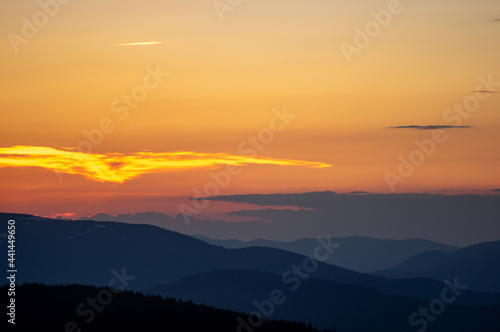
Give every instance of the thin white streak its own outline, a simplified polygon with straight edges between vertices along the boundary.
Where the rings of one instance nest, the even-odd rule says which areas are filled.
[[[152,45],[161,44],[164,42],[162,41],[154,41],[152,42],[139,42],[129,43],[115,44],[111,46],[135,46]]]

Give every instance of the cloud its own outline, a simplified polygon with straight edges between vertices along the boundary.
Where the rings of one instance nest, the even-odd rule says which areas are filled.
[[[484,90],[476,90],[474,91],[469,91],[472,93],[489,93],[493,94],[500,93],[500,92],[496,91]]]
[[[500,22],[500,18],[495,18],[497,19],[493,19],[492,23],[493,22],[497,23]]]
[[[258,229],[252,231],[248,228],[237,230],[237,226],[246,227],[245,223],[228,223],[227,228],[232,227],[229,234],[202,233],[192,229],[193,234],[200,234],[215,238],[236,238],[243,240],[261,238],[284,241],[291,241],[301,238],[313,238],[331,235],[336,237],[357,236],[391,239],[402,239],[421,238],[461,246],[500,239],[500,224],[497,219],[500,212],[500,195],[449,194],[368,194],[358,195],[327,192],[312,192],[301,194],[259,194],[220,196],[208,199],[215,201],[256,204],[265,209],[233,211],[232,215],[270,221],[266,223],[255,224]],[[278,210],[274,206],[293,206],[309,210]]]
[[[39,167],[63,173],[82,175],[94,181],[121,183],[144,174],[153,173],[182,171],[196,169],[213,169],[224,165],[243,166],[252,164],[286,166],[296,166],[318,168],[331,167],[332,165],[324,163],[287,159],[276,159],[268,157],[256,157],[240,155],[232,155],[221,153],[171,152],[154,153],[150,152],[140,152],[126,155],[121,153],[91,154],[56,149],[48,147],[26,146],[15,146],[7,148],[0,148],[0,167]]]
[[[403,126],[387,127],[390,129],[406,129],[425,130],[445,129],[454,129],[463,128],[461,129],[468,128],[473,128],[470,126],[458,126],[438,125],[432,125],[422,126],[414,125],[411,125],[407,126]]]
[[[500,187],[499,189],[494,189],[490,191],[496,192],[500,192]]]
[[[442,193],[438,194],[366,194],[358,195],[327,192],[311,192],[305,193],[236,195],[207,198],[212,201],[227,202],[223,212],[231,211],[232,220],[241,222],[228,222],[203,213],[191,217],[188,225],[177,209],[179,197],[161,198],[162,204],[171,199],[173,209],[164,211],[168,214],[150,212],[133,214],[126,214],[141,208],[136,205],[114,217],[103,213],[82,219],[89,219],[107,221],[117,221],[135,224],[151,224],[188,235],[202,235],[217,239],[237,239],[243,241],[262,239],[282,241],[292,241],[302,238],[361,236],[388,239],[411,239],[420,238],[462,246],[489,241],[496,241],[500,239],[500,224],[497,219],[500,212],[500,195],[466,194],[451,195]],[[234,212],[241,209],[241,204],[232,205],[232,202],[256,204],[251,211]],[[122,197],[109,197],[103,210],[110,207],[115,202],[122,202]],[[140,200],[150,200],[152,196],[143,196]],[[295,210],[281,207],[293,207],[300,208]]]

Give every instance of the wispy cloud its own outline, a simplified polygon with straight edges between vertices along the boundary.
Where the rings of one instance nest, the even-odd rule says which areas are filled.
[[[126,155],[121,153],[91,154],[56,149],[48,147],[26,146],[15,146],[6,148],[0,148],[0,167],[38,167],[69,174],[79,174],[95,181],[121,183],[138,176],[149,173],[172,172],[196,169],[211,169],[226,165],[243,166],[252,164],[286,166],[294,166],[318,168],[331,167],[332,165],[324,163],[287,159],[277,159],[266,157],[257,157],[219,153],[173,152],[156,153],[152,152],[140,152]]]
[[[473,91],[469,91],[472,93],[492,93],[490,94],[500,93],[499,91],[482,90],[481,90],[477,90]]]
[[[493,19],[493,22],[497,22],[496,23],[500,22],[500,18],[495,18],[497,19]]]
[[[390,129],[405,129],[424,130],[444,129],[448,129],[467,128],[473,128],[470,126],[458,126],[438,125],[430,125],[424,126],[414,125],[411,125],[407,126],[403,126],[387,127]]]
[[[151,41],[149,42],[135,42],[129,43],[115,44],[111,46],[137,46],[154,45],[161,44],[164,42],[162,41]]]

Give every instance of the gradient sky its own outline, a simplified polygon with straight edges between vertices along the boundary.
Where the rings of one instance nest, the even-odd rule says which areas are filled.
[[[151,0],[69,1],[16,50],[11,41],[13,34],[23,36],[23,16],[31,23],[41,9],[37,1],[7,0],[0,5],[0,90],[0,157],[1,197],[0,210],[50,215],[69,213],[87,215],[106,208],[105,202],[114,202],[109,212],[134,212],[148,210],[174,213],[165,203],[165,197],[189,196],[212,181],[210,171],[225,169],[226,165],[243,165],[243,169],[220,194],[298,192],[317,190],[391,192],[385,177],[386,172],[398,173],[399,156],[408,157],[416,148],[414,141],[432,138],[432,130],[388,127],[457,125],[442,118],[447,110],[476,94],[480,76],[500,82],[500,2],[493,0],[402,1],[402,13],[392,16],[390,23],[348,62],[340,48],[341,43],[354,44],[355,31],[374,19],[369,12],[387,9],[387,1],[264,0],[244,1],[220,18],[211,1]],[[485,98],[468,118],[461,118],[460,125],[470,128],[444,129],[447,138],[404,183],[397,183],[395,192],[438,192],[442,190],[462,190],[472,193],[485,193],[500,187],[500,84],[480,95]],[[241,154],[241,144],[263,130],[283,110],[294,116],[252,160]],[[144,84],[144,78],[155,68],[169,75],[148,83],[152,88],[136,107],[116,112],[121,96]],[[83,131],[98,129],[104,119],[107,130],[99,144],[92,144],[92,153],[81,154],[76,149],[85,138]],[[152,44],[123,45],[156,41]]]

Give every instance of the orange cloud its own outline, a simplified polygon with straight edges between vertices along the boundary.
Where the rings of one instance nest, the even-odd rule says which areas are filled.
[[[215,168],[225,165],[242,166],[253,164],[285,166],[297,166],[318,168],[331,167],[332,165],[324,163],[287,159],[275,159],[267,157],[256,157],[240,155],[231,155],[223,153],[173,152],[156,153],[150,152],[140,152],[127,155],[120,153],[94,154],[88,154],[74,151],[60,150],[48,147],[26,146],[14,146],[7,148],[0,148],[0,167],[39,167],[63,173],[82,175],[94,181],[121,183],[143,174],[152,173]]]

